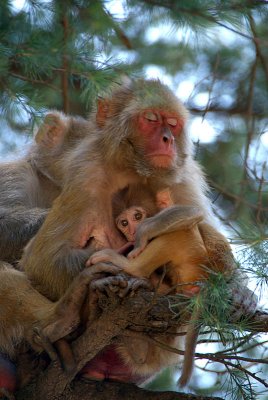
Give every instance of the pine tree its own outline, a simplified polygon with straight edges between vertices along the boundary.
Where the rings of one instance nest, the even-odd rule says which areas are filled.
[[[236,246],[237,261],[255,283],[262,297],[267,296],[268,194],[267,152],[268,148],[268,99],[267,95],[268,81],[268,5],[266,0],[129,0],[116,2],[122,12],[118,16],[113,2],[108,0],[26,0],[23,8],[18,8],[12,0],[2,0],[0,14],[0,104],[2,129],[0,135],[3,142],[12,147],[11,130],[30,133],[48,109],[58,109],[68,113],[86,116],[96,100],[114,82],[118,82],[123,75],[137,76],[148,74],[153,69],[162,74],[179,96],[184,96],[183,81],[192,86],[192,91],[185,100],[194,121],[205,121],[214,127],[217,135],[210,141],[198,140],[196,157],[205,168],[211,186],[216,212],[225,225],[231,240]],[[206,327],[202,342],[212,342],[213,355],[199,354],[198,358],[208,361],[211,365],[202,363],[194,376],[192,389],[201,397],[204,393],[231,399],[268,399],[267,392],[267,349],[264,336],[260,338],[248,330],[248,321],[225,321],[230,305],[222,302],[227,289],[226,284],[219,276],[213,276],[208,285],[189,307],[201,307]],[[210,379],[205,388],[201,384],[205,373]],[[154,385],[164,385],[160,378]],[[170,388],[175,388],[171,378]],[[64,398],[72,398],[70,394]]]

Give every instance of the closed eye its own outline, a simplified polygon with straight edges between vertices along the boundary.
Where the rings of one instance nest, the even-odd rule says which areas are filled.
[[[167,118],[167,120],[166,120],[168,124],[169,125],[173,127],[177,126],[178,121],[177,118]]]
[[[146,112],[144,115],[145,119],[149,120],[147,121],[155,122],[159,120],[158,115],[150,111]]]

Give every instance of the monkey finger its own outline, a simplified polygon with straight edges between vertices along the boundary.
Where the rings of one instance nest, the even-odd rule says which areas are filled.
[[[36,327],[33,330],[33,346],[34,348],[34,344],[42,348],[43,351],[44,349],[49,356],[52,362],[58,360],[58,355],[56,351],[48,337],[44,334],[40,328]]]
[[[88,268],[83,271],[83,275],[84,274],[88,276],[89,282],[93,279],[94,279],[94,276],[101,273],[106,273],[114,275],[116,275],[123,270],[122,269],[122,268],[115,265],[111,263],[105,262],[100,262],[100,263],[92,265]]]
[[[137,257],[142,253],[146,246],[138,246],[140,247],[135,247],[127,256],[128,259],[133,259]]]
[[[152,287],[150,281],[145,278],[130,278],[127,283],[127,285],[126,287],[121,289],[119,293],[119,297],[125,297],[128,295],[133,296],[138,289],[142,288],[147,289],[151,289]]]
[[[136,292],[135,291],[141,288],[146,289],[151,289],[152,287],[151,283],[148,279],[144,278],[132,278],[131,287],[132,291]]]
[[[86,263],[86,266],[91,266],[89,265],[96,264],[102,262],[109,262],[111,258],[115,253],[115,251],[111,249],[104,249],[94,253],[88,260]]]
[[[107,289],[113,292],[117,292],[121,288],[123,288],[127,286],[127,282],[125,277],[120,275],[116,276],[106,277],[98,280],[94,280],[90,286],[91,289],[98,290],[102,292],[106,292],[108,290]]]

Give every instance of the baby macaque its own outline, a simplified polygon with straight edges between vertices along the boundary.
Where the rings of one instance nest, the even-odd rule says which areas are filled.
[[[155,213],[156,203],[161,204],[161,195],[156,201],[148,200],[149,194],[145,187],[137,187],[122,194],[128,195],[127,208],[122,210],[116,218],[116,225],[130,243],[134,243],[134,249],[126,258],[112,250],[108,249],[95,253],[90,259],[90,263],[107,262],[112,262],[116,265],[121,267],[128,273],[137,277],[146,277],[155,280],[153,276],[155,270],[165,265],[171,284],[175,286],[177,292],[182,292],[188,295],[192,295],[198,292],[199,288],[195,283],[207,278],[210,270],[225,272],[227,267],[232,268],[233,264],[230,247],[226,239],[208,224],[204,223],[202,213],[198,208],[186,206],[172,206],[163,210],[154,216],[146,217]],[[193,367],[195,349],[199,331],[197,324],[198,316],[192,315],[186,336],[185,353],[182,374],[179,382],[182,387],[189,381]],[[141,189],[146,197],[146,207],[142,202],[137,205],[131,205],[130,199],[134,200],[136,193],[141,193]],[[117,195],[117,205],[119,195]]]

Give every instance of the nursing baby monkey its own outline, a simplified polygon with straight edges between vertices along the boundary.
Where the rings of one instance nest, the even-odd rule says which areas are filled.
[[[173,286],[178,294],[180,292],[190,296],[198,292],[199,288],[195,283],[206,279],[211,271],[221,272],[225,274],[231,274],[235,267],[230,246],[226,239],[209,224],[202,222],[203,218],[202,214],[197,208],[188,206],[172,206],[170,199],[170,194],[168,190],[160,192],[155,199],[147,188],[143,185],[136,185],[123,190],[114,196],[114,214],[117,227],[121,231],[128,241],[128,245],[134,245],[134,249],[125,257],[110,248],[95,253],[89,260],[87,265],[110,262],[119,267],[131,275],[138,277],[147,277],[157,286],[157,277],[154,272],[165,265],[166,272],[160,288],[160,292],[170,291]],[[195,314],[190,320],[187,331],[185,345],[185,351],[182,372],[179,382],[181,387],[186,385],[190,379],[193,367],[195,349],[199,331],[197,324],[197,318]],[[161,208],[168,207],[156,214],[156,207]],[[129,246],[124,246],[120,253],[125,252]]]

